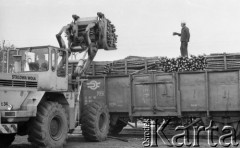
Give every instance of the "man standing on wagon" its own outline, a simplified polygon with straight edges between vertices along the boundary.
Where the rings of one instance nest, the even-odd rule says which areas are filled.
[[[173,35],[177,35],[181,37],[180,39],[181,43],[180,49],[181,53],[181,56],[184,57],[188,57],[188,48],[187,50],[188,46],[188,43],[190,39],[190,34],[189,29],[190,28],[186,27],[186,23],[184,22],[182,22],[181,25],[182,28],[181,33],[173,32]]]

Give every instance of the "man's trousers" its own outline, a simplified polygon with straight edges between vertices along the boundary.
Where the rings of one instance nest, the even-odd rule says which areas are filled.
[[[188,57],[188,48],[187,50],[188,46],[188,42],[181,42],[181,48],[180,46],[181,56],[184,57]]]

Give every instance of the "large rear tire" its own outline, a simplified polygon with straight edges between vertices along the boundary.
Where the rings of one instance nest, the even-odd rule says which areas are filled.
[[[104,103],[96,101],[88,104],[84,107],[82,117],[82,126],[81,124],[82,133],[85,139],[89,141],[102,141],[106,140],[108,134],[109,128],[109,114],[107,106]]]
[[[115,125],[111,124],[110,123],[109,135],[118,135],[123,129],[127,124],[124,122],[118,119]]]
[[[0,134],[0,148],[5,148],[9,147],[12,143],[14,141],[15,137],[16,134]]]
[[[68,127],[66,114],[64,108],[59,104],[55,102],[48,101],[41,103],[38,107],[37,115],[36,117],[32,119],[30,126],[29,132],[29,136],[28,138],[29,142],[33,143],[33,145],[36,145],[40,147],[55,148],[63,147],[63,143],[64,145],[67,137]]]

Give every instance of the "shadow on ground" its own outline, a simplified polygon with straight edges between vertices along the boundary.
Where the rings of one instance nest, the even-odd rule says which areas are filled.
[[[8,148],[38,148],[30,144],[15,144],[13,145],[12,145]]]

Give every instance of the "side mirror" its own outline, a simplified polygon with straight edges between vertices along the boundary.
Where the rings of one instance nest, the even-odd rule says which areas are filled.
[[[15,73],[20,72],[21,72],[21,64],[22,56],[20,55],[15,55],[13,56],[14,64],[14,71]]]

